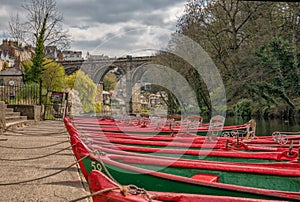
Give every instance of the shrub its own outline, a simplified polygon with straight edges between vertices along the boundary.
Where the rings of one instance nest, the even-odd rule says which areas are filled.
[[[233,107],[234,111],[234,114],[240,116],[250,116],[251,114],[251,105],[252,101],[249,99],[242,99],[236,103]]]

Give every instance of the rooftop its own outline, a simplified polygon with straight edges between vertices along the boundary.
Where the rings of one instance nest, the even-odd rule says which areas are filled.
[[[23,74],[21,70],[14,68],[10,68],[5,70],[0,71],[0,76],[22,76]]]

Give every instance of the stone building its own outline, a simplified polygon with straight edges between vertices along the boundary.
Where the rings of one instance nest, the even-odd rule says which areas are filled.
[[[4,69],[6,67],[15,68],[20,69],[20,63],[24,61],[29,60],[33,57],[34,53],[34,49],[30,45],[24,46],[16,41],[5,39],[3,39],[2,43],[0,46],[0,61],[1,59],[0,66],[0,71]]]
[[[22,84],[22,81],[23,75],[22,71],[16,68],[10,68],[0,71],[0,100],[7,101],[15,98],[18,90]]]
[[[83,60],[82,51],[78,51],[64,50],[66,51],[62,51],[60,56],[59,57],[60,60],[67,61],[72,61]]]
[[[44,50],[44,54],[46,58],[56,60],[58,60],[60,52],[57,48],[56,46],[46,46]]]
[[[23,74],[21,70],[16,68],[10,68],[0,71],[0,86],[20,86],[22,83]]]

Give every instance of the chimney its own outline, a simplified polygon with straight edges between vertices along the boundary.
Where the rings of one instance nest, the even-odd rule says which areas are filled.
[[[18,47],[19,46],[18,41],[13,41],[13,45],[16,47]]]
[[[4,47],[7,47],[7,39],[3,39],[3,43],[2,41]]]

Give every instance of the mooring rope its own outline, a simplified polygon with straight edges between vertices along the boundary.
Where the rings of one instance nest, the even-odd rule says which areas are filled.
[[[14,182],[0,183],[0,187],[1,186],[16,185],[26,183],[35,181],[43,179],[54,176],[60,173],[69,169],[81,161],[89,156],[90,155],[87,155],[83,157],[74,163],[67,167],[51,174],[36,178],[32,179],[24,180],[25,181]]]
[[[0,158],[0,161],[21,161],[34,160],[43,158],[48,157],[61,152],[70,148],[76,145],[77,144],[73,144],[73,145],[67,147],[54,152],[49,154],[35,157],[20,159],[4,159]]]
[[[117,187],[113,187],[100,190],[87,195],[76,199],[71,200],[68,202],[75,202],[92,197],[98,195],[115,190],[120,190],[124,197],[129,193],[133,195],[140,195],[138,194],[144,195],[146,196],[148,201],[151,202],[153,201],[145,189],[139,188],[138,187],[134,185],[122,186],[121,185]]]
[[[92,146],[90,147],[89,147],[93,153],[97,154],[99,161],[99,162],[103,168],[110,179],[119,184],[113,177],[108,170],[105,165],[103,161],[102,160],[101,155],[105,154],[106,153],[100,150],[95,150]],[[85,139],[85,142],[83,142],[87,145],[91,145],[95,143],[91,140],[88,140],[87,136],[83,134],[82,139]]]
[[[105,152],[104,152],[100,150],[95,150],[92,148],[89,149],[93,150],[91,151],[97,154],[99,162],[104,170],[107,176],[113,181],[119,185],[120,186],[116,187],[100,190],[96,192],[90,194],[70,201],[70,202],[74,202],[82,200],[96,195],[114,190],[120,189],[124,196],[125,195],[128,193],[135,195],[142,194],[146,196],[149,202],[153,202],[151,198],[145,189],[141,188],[140,188],[135,185],[122,186],[117,180],[115,180],[107,168],[103,161],[101,157],[101,155],[105,155]],[[92,141],[89,143],[92,144]]]
[[[75,202],[85,199],[89,198],[93,196],[101,194],[107,192],[114,190],[120,189],[120,187],[111,187],[113,188],[109,188],[101,190],[98,191],[82,197],[68,201],[71,202]]]
[[[7,129],[3,132],[13,132],[13,133],[22,135],[27,136],[39,136],[54,135],[60,135],[66,133],[67,133],[67,131],[63,129],[63,130],[56,131],[56,132],[47,133],[31,134],[27,134],[31,132],[30,131],[26,132],[16,131],[18,130],[11,130]],[[7,136],[12,136],[12,134],[5,134],[5,133],[2,135]]]
[[[101,155],[105,155],[106,153],[100,150],[96,150],[91,147],[89,147],[93,153],[97,154],[99,162],[104,170],[107,176],[113,181],[119,185],[120,186],[105,189],[101,190],[98,191],[82,197],[69,201],[70,202],[75,202],[97,195],[114,190],[120,189],[120,190],[124,196],[125,195],[129,193],[133,195],[135,195],[142,194],[146,196],[149,202],[153,202],[151,198],[145,189],[141,188],[140,188],[135,185],[122,186],[118,181],[113,178],[103,161],[101,157]],[[88,140],[87,136],[83,135],[82,135],[81,139],[85,139],[85,144],[87,141],[89,146],[89,144],[92,145],[93,143],[93,141]]]
[[[78,163],[76,166],[78,174],[78,175],[80,179],[81,184],[85,191],[89,190],[89,189],[84,182],[86,180],[83,179],[83,175],[79,174],[82,172]],[[73,156],[76,162],[76,158],[74,154]]]
[[[64,143],[69,142],[68,139],[67,141],[63,141],[56,143],[48,145],[43,146],[29,147],[18,147],[6,146],[0,145],[0,148],[13,149],[37,149],[48,148],[50,147],[59,145]]]
[[[119,184],[121,183],[117,182],[118,181],[114,179],[112,175],[111,175],[109,171],[106,167],[101,157],[100,156],[101,154],[99,152],[102,152],[98,150],[97,149],[98,153],[98,158],[99,158],[101,166],[102,166],[109,178],[113,180],[115,182]]]

